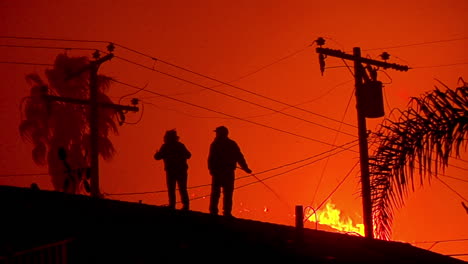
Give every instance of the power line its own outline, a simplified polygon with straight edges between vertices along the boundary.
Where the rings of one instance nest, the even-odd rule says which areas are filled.
[[[20,173],[16,174],[0,174],[0,177],[15,177],[32,176],[41,176],[50,175],[47,173]]]
[[[438,243],[453,242],[468,241],[468,238],[461,238],[459,239],[449,239],[443,240],[427,241],[421,241],[411,242],[411,244],[421,244],[434,243]]]
[[[339,188],[345,181],[349,176],[351,173],[359,163],[360,162],[356,162],[353,166],[348,172],[342,180],[331,192],[319,205],[316,209],[314,208],[314,213],[315,215],[317,210],[318,211],[329,199]],[[309,219],[311,215],[304,217],[303,222],[307,221],[307,219]],[[312,208],[314,207],[310,206],[308,206]]]
[[[332,151],[336,150],[338,148],[334,148],[334,149],[329,150],[313,156],[303,159],[290,163],[286,164],[263,171],[256,173],[257,175],[262,174],[267,172],[285,167],[299,163]],[[16,174],[0,174],[0,177],[13,177],[32,176],[41,176],[50,175],[47,173],[20,173]],[[449,178],[454,179],[459,181],[468,182],[468,180],[463,179],[443,174],[439,174],[438,176],[446,177]],[[342,145],[343,147],[349,144],[356,142],[356,140],[355,140]],[[137,193],[137,194],[154,193],[154,191],[150,191],[150,192]],[[189,187],[192,188],[204,187],[205,185],[201,186]],[[241,178],[249,177],[248,175],[243,177],[239,177],[240,180]],[[151,103],[146,103],[149,104],[154,105]]]
[[[149,55],[122,45],[115,43],[111,41],[101,40],[95,40],[75,39],[57,38],[35,37],[8,36],[0,36],[0,38],[5,39],[29,40],[34,40],[55,41],[72,42],[95,43],[114,43],[115,45],[133,52],[143,56],[151,58],[156,59],[155,57]],[[426,45],[448,42],[459,41],[468,39],[468,37],[464,37],[460,38],[444,39],[414,43],[397,45],[384,47],[364,49],[363,51],[378,50],[387,49],[391,49],[415,46]],[[328,38],[332,40],[336,42],[334,39]]]
[[[299,110],[333,121],[341,123],[341,121],[313,112],[303,108],[298,107],[294,105],[290,104],[284,102],[261,94],[236,86],[224,81],[219,80],[215,78],[197,72],[189,69],[185,67],[179,66],[175,64],[143,53],[126,47],[119,44],[115,44],[115,45],[141,55],[163,63],[179,69],[219,83],[242,91],[246,92],[271,101],[282,104],[289,107],[289,108],[293,108]],[[142,64],[135,63],[135,64],[151,70],[155,70]],[[220,93],[222,93],[209,87],[201,86],[202,87],[209,90]],[[293,56],[290,55],[278,60],[278,62],[284,59]],[[356,127],[351,124],[344,123],[344,124],[352,127]],[[300,50],[292,54],[300,52]],[[277,112],[276,110],[268,109]],[[308,47],[313,45],[311,43]],[[133,63],[135,62],[127,61]],[[260,68],[257,72],[261,70]],[[272,63],[272,65],[276,63]]]
[[[310,103],[314,101],[318,100],[326,95],[335,89],[340,86],[349,83],[350,81],[354,81],[351,79],[350,80],[343,82],[339,83],[335,85],[329,89],[324,93],[312,99],[296,104],[294,105],[297,106]],[[268,113],[264,114],[253,115],[246,117],[247,118],[253,118],[262,117],[264,116],[276,114],[277,113]],[[290,108],[291,107],[285,107],[281,109],[278,111],[283,111]],[[339,121],[342,122],[340,125],[346,123],[343,121]],[[352,125],[352,126],[356,127],[357,126]]]
[[[442,180],[440,178],[436,177],[436,179],[440,181],[442,183],[449,189],[462,199],[467,202],[468,202],[468,200],[465,198],[459,193]]]
[[[335,155],[349,148],[356,146],[356,144],[349,146],[350,145],[357,142],[359,140],[354,140],[347,143],[341,145],[334,148],[315,155],[290,163],[264,171],[256,173],[257,175],[265,173],[270,171],[273,170],[285,167],[299,163],[325,154],[336,150],[339,149],[341,149],[336,153],[331,154],[328,156],[327,157]]]
[[[202,106],[192,103],[179,99],[159,93],[150,90],[144,89],[143,90],[145,91],[166,98],[185,104],[192,106],[212,112],[230,117],[236,119],[253,124],[274,130],[288,134],[306,139],[320,143],[332,146],[334,145],[332,144],[312,138],[281,129],[270,126],[257,122],[246,119],[229,114]],[[131,87],[138,89],[142,89],[142,88],[119,81],[115,80],[112,80],[112,81]],[[179,79],[179,77],[174,76],[174,77]]]
[[[258,96],[267,99],[286,105],[289,107],[297,109],[325,118],[338,122],[342,122],[335,119],[318,114],[296,106],[288,104],[272,98],[247,90],[230,84],[208,76],[174,64],[136,50],[116,43],[114,45],[148,58],[149,58],[155,61],[160,61],[166,64],[180,69],[217,82]],[[76,42],[106,43],[114,43],[109,41],[93,40],[80,40],[74,39],[52,38],[23,37],[6,36],[0,36],[0,38],[20,39],[37,40],[61,41]],[[365,51],[379,49],[386,49],[402,47],[430,44],[444,42],[461,40],[468,39],[468,37],[453,39],[441,40],[418,43],[395,46],[391,47],[370,49],[366,49]],[[314,41],[313,43],[309,45],[304,48],[297,51],[278,60],[266,65],[255,71],[238,79],[241,79],[251,75],[263,69],[295,55],[300,52],[313,45]],[[452,64],[432,66],[422,67],[417,68],[439,67],[459,65],[468,64],[468,63],[461,63],[457,64]],[[345,123],[344,124],[354,127],[356,126],[349,124]],[[143,65],[137,64],[146,68],[150,68]],[[205,89],[208,87],[204,87]]]
[[[415,46],[426,45],[438,43],[449,42],[464,40],[468,39],[468,37],[464,37],[462,38],[449,39],[441,40],[429,41],[416,43],[399,45],[385,47],[377,48],[364,49],[363,51],[381,50],[384,49],[392,49],[408,47]]]
[[[113,43],[114,45],[135,53],[149,58],[156,61],[160,61],[166,64],[171,66],[191,73],[217,82],[258,96],[279,103],[286,105],[289,107],[301,110],[333,121],[340,122],[332,118],[324,116],[296,106],[288,104],[278,100],[241,88],[205,75],[174,64],[136,50],[119,44],[108,41],[92,40],[79,40],[73,39],[51,38],[20,37],[6,36],[0,36],[0,38],[20,39],[39,40],[59,41],[80,42],[107,43]],[[271,63],[264,66],[259,69],[240,78],[241,79],[256,73],[268,67],[288,58],[293,56],[298,53],[313,45],[312,43],[304,48],[294,52]],[[137,65],[150,69],[152,69],[141,64],[136,63],[132,62]],[[355,127],[355,126],[351,124],[343,123],[350,126]],[[202,87],[207,89],[210,87]],[[130,62],[132,61],[126,60]]]
[[[262,179],[263,180],[265,180],[273,178],[290,172],[298,169],[312,164],[316,162],[320,161],[324,159],[342,152],[350,148],[357,146],[357,144],[355,144],[345,149],[341,149],[335,153],[328,155],[324,157],[319,158],[310,162],[306,163],[291,169],[284,172],[279,173],[272,176],[269,176]],[[251,183],[249,184],[245,184],[248,185],[253,184]],[[259,174],[261,173],[257,173],[257,175]],[[263,171],[262,173],[264,173]]]
[[[350,67],[344,59],[342,57],[342,60],[345,65],[345,66],[349,71],[352,77],[353,76],[354,78],[354,72],[352,71]]]
[[[453,66],[464,65],[468,64],[468,62],[462,62],[460,63],[444,64],[428,66],[426,66],[412,67],[412,69],[420,69],[431,68],[446,67]]]
[[[303,159],[289,163],[285,164],[272,168],[256,173],[256,175],[264,174],[265,173],[276,170],[286,167],[312,159],[327,154],[325,153],[330,153],[326,156],[312,161],[294,168],[262,179],[263,180],[267,180],[290,172],[309,165],[324,159],[325,158],[335,155],[353,147],[354,147],[358,144],[354,144],[357,140],[349,142],[335,148]],[[106,194],[110,196],[117,195],[128,195],[145,194],[166,192],[168,191],[147,191],[143,192],[136,192],[122,193]],[[212,184],[203,184],[205,185],[200,185],[188,187],[189,189],[193,189],[210,186]],[[252,176],[247,175],[236,178],[238,180],[250,177]],[[331,154],[331,152],[338,150],[337,152]],[[246,186],[253,184],[254,183],[250,183],[245,185]],[[237,188],[244,187],[242,186]]]
[[[28,63],[30,62],[0,62],[1,63],[19,64],[36,65],[45,66],[49,66],[53,64]],[[183,80],[192,84],[200,86],[205,88],[209,88],[184,79],[162,72],[157,70],[151,69],[160,73],[176,78],[180,80]],[[450,166],[464,170],[468,170],[464,168],[463,168],[453,165]],[[325,127],[329,129],[332,129],[338,132],[345,133],[338,130],[324,126]],[[133,63],[143,67],[147,68],[149,68],[145,66],[134,62],[131,63]],[[273,109],[267,108],[267,109],[278,112],[278,111]],[[300,119],[307,122],[311,122],[310,121],[302,119]],[[141,88],[139,88],[139,91],[144,90]],[[245,101],[248,101],[239,98],[238,99]],[[122,59],[131,62],[131,61],[121,58]],[[316,124],[317,123],[312,122],[312,123]],[[352,134],[344,133],[350,135]],[[236,119],[240,119],[238,118],[236,117]],[[160,96],[162,95],[157,95]],[[265,106],[260,106],[263,107]]]
[[[422,244],[431,243],[432,245],[428,248],[425,250],[430,250],[435,246],[440,243],[453,242],[455,242],[468,241],[468,239],[464,239],[466,238],[462,239],[452,239],[442,240],[430,241],[414,242],[411,244]],[[464,255],[466,254],[454,254],[457,255]]]
[[[313,196],[311,204],[313,204],[318,191],[326,169],[328,164],[329,159],[327,159],[325,164],[322,170],[318,183]],[[351,101],[352,100],[354,91],[353,92],[350,97],[344,113],[343,114],[342,119],[343,121],[345,117],[350,105]],[[334,143],[335,143],[338,137],[338,134],[339,133],[335,134]]]
[[[155,69],[149,67],[141,64],[119,56],[114,57],[136,65],[147,69],[176,79],[193,85],[198,86],[223,95],[229,97],[239,100],[243,102],[251,104],[283,115],[303,121],[309,123],[328,129],[336,131],[353,137],[357,137],[356,135],[338,130],[306,119],[302,118],[271,108],[236,96],[226,93],[222,92],[207,86],[199,84],[194,82],[174,75]],[[293,105],[289,105],[290,107],[294,107]]]
[[[145,100],[141,100],[142,103],[148,104],[159,109],[164,109],[169,111],[173,111],[179,113],[193,118],[208,119],[217,119],[215,118],[224,119],[232,119],[228,117],[224,117],[206,116],[198,116],[172,108],[162,107],[151,102]]]
[[[40,63],[24,62],[7,61],[0,61],[0,64],[12,64],[25,65],[42,66],[55,66],[52,64]]]
[[[311,46],[313,45],[311,44],[305,47],[295,51],[283,57],[268,64],[262,66],[251,72],[241,76],[233,80],[229,81],[229,83],[232,83],[248,77],[261,71],[269,67],[289,58],[305,50]],[[136,50],[123,46],[119,44],[115,44],[118,46],[140,55],[150,58],[155,62],[159,60],[157,58],[147,54],[145,54]],[[222,82],[221,84],[210,87],[213,88],[224,85]],[[290,107],[286,107],[286,108],[279,110],[282,111]],[[163,63],[165,63],[164,60]]]
[[[70,47],[64,47],[46,46],[40,46],[22,45],[16,45],[0,44],[0,47],[20,48],[27,48],[44,49],[63,50],[77,50],[90,51],[94,51],[97,49],[89,48]]]
[[[443,240],[433,241],[419,242],[420,243],[432,243],[432,245],[428,248],[425,250],[430,250],[438,244],[440,243],[449,242],[454,242],[467,241],[468,239],[451,239],[447,240]],[[468,255],[468,254],[462,253],[458,254],[451,254],[446,256],[464,256]],[[417,244],[418,242],[414,242],[414,244]]]
[[[326,156],[321,158],[302,165],[296,167],[291,169],[284,172],[279,173],[268,177],[263,178],[262,181],[263,181],[282,175],[290,172],[307,166],[324,159],[328,157],[329,156]],[[260,183],[257,181],[249,183],[239,186],[238,186],[234,189],[237,189],[252,185],[253,184]],[[195,200],[203,198],[210,195],[202,195],[204,196],[199,196],[191,199],[191,200]],[[330,196],[336,191],[342,183],[340,183]],[[344,151],[345,150],[340,150],[338,153]],[[336,153],[335,153],[331,155],[333,155],[338,154]],[[355,145],[351,147],[358,146],[356,145]],[[346,175],[345,180],[347,177]],[[355,167],[357,165],[356,163]]]
[[[228,83],[231,83],[244,79],[261,71],[269,67],[287,59],[292,57],[301,52],[302,52],[311,46],[312,45],[307,45],[307,46],[301,49],[295,51],[283,57],[272,62],[262,66],[251,72],[241,76],[241,77],[234,79],[236,80],[232,80]],[[222,83],[218,85],[220,86],[223,85]]]
[[[8,36],[0,36],[0,38],[6,39],[29,40],[35,40],[54,41],[73,42],[79,42],[98,43],[110,43],[109,41],[93,40],[72,39],[57,38],[53,38],[33,37],[28,37]]]
[[[212,91],[244,102],[278,113],[306,122],[328,129],[333,130],[356,138],[356,135],[341,131],[309,120],[305,119],[283,112],[280,110],[276,110],[272,108],[261,105],[248,100],[219,91],[207,86],[201,85],[197,83],[178,77],[174,75],[163,72],[132,61],[118,56],[114,56],[114,57],[136,65],[159,73],[189,83]],[[72,49],[70,48],[59,47],[39,46],[28,46],[10,45],[6,46],[25,47],[29,48],[64,49]],[[299,108],[296,106],[287,104],[283,103],[293,108]],[[217,81],[230,86],[233,86],[224,82]],[[168,64],[174,67],[180,67],[173,64]],[[96,50],[94,49],[83,49],[86,50]],[[16,63],[19,64],[29,64],[27,63]],[[187,71],[193,72],[184,68],[182,68]],[[250,92],[250,91],[243,89],[242,90]],[[38,65],[37,63],[33,65]],[[205,78],[210,78],[209,76]],[[204,76],[199,74],[197,75]],[[331,119],[335,121],[337,120]]]
[[[123,120],[122,119],[122,124],[128,124],[133,125],[137,124],[142,120],[144,112],[144,104],[142,104],[141,111],[141,113],[138,118],[137,121],[130,122]]]
[[[265,180],[257,177],[254,173],[251,173],[251,176],[255,178],[258,182],[263,184],[263,186],[264,186],[276,196],[278,200],[282,202],[282,203],[286,205],[286,208],[290,208],[290,207],[289,203],[282,198],[276,191],[263,181]]]
[[[322,202],[323,203],[320,203],[316,210],[319,210],[325,203],[339,188],[345,181],[349,176],[354,169],[359,163],[360,162],[356,162],[353,166],[345,176],[342,180]]]
[[[462,170],[467,171],[468,171],[468,169],[466,168],[465,168],[451,164],[448,165],[448,166]],[[434,159],[433,161],[435,161]]]
[[[46,66],[54,66],[54,64],[42,63],[23,62],[5,61],[0,61],[0,64],[20,64],[25,65]],[[276,110],[268,108],[270,111],[274,111],[275,112],[270,114],[272,114],[281,112],[291,107],[285,107],[285,108],[278,110]],[[269,114],[266,114],[262,115],[254,116],[250,117],[246,117],[246,118],[250,118],[263,116]],[[350,81],[346,81],[346,82],[338,84],[334,88],[341,85],[346,83]],[[59,49],[79,49],[77,48],[56,48]],[[308,101],[295,105],[296,106],[302,104],[309,103],[309,101]],[[48,47],[34,47],[37,48],[50,48]],[[323,126],[318,124],[314,122],[311,123],[321,126]],[[341,132],[352,136],[355,136],[344,132]],[[94,49],[82,49],[85,50],[96,50]],[[334,129],[329,127],[324,126],[325,127],[329,129]],[[139,66],[146,67],[146,66],[138,64]],[[244,76],[240,78],[244,78],[246,76]],[[136,91],[135,93],[131,93],[133,94],[137,93]],[[204,87],[203,85],[204,89],[207,89]],[[306,122],[310,122],[312,121],[308,121]],[[313,100],[317,100],[317,97],[316,99]]]
[[[441,176],[457,180],[465,182],[468,182],[468,180],[463,179],[447,175],[446,175],[440,174],[442,175],[438,175]]]

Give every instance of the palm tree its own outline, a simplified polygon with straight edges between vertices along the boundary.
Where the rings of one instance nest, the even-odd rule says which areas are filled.
[[[48,94],[63,97],[87,100],[89,92],[89,71],[82,71],[90,62],[87,57],[70,57],[65,54],[59,54],[56,58],[53,68],[45,70],[48,86],[37,73],[28,74],[25,79],[31,86],[30,95],[24,98],[21,104],[22,119],[19,126],[19,132],[23,139],[33,143],[32,158],[37,165],[47,166],[51,181],[55,190],[73,193],[89,193],[89,176],[87,172],[90,164],[90,133],[88,118],[90,108],[84,105],[48,100],[43,96]],[[119,133],[116,124],[117,112],[109,108],[101,108],[99,112],[99,155],[108,161],[116,151],[108,137],[109,132]],[[106,93],[112,78],[98,74],[98,101],[104,103],[112,103]]]
[[[410,192],[414,192],[416,184],[421,186],[428,183],[449,165],[450,158],[459,158],[461,148],[467,146],[466,138],[468,131],[468,90],[467,83],[460,79],[463,84],[454,90],[443,84],[445,92],[436,86],[434,90],[426,93],[420,97],[411,98],[408,109],[404,111],[393,110],[399,113],[399,118],[395,121],[385,119],[375,134],[377,138],[378,146],[370,158],[371,193],[373,208],[373,217],[375,222],[374,231],[377,237],[383,239],[389,239],[391,235],[391,228],[393,220],[393,214],[395,210],[404,206],[404,200]]]

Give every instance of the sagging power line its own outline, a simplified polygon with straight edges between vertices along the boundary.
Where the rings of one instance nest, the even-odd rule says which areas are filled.
[[[87,40],[77,41],[79,40],[71,40],[51,38],[35,38],[25,37],[24,39],[28,39],[56,41],[82,42],[103,43],[109,43],[116,46],[127,50],[150,59],[155,62],[158,61],[173,67],[199,76],[217,82],[221,85],[225,85],[238,90],[255,95],[262,98],[281,104],[290,108],[296,109],[323,118],[336,122],[341,123],[343,122],[311,111],[282,101],[277,99],[276,99],[233,85],[229,82],[222,81],[220,80],[195,71],[164,60],[158,58],[144,53],[117,43],[105,41]],[[268,67],[293,56],[294,55],[310,47],[312,47],[315,41],[303,48],[275,61],[274,62],[261,67],[258,69],[250,73],[235,80],[234,81],[241,79],[256,73]],[[138,63],[131,62],[130,60],[127,62],[130,62],[148,69],[155,69]],[[0,38],[5,38],[22,39],[24,38],[16,37],[0,36]],[[357,126],[347,123],[342,123],[354,128]],[[69,48],[49,47],[55,49],[73,49]],[[38,46],[38,48],[49,48],[46,46]],[[207,89],[208,87],[201,87]],[[279,112],[275,110],[271,111]],[[210,87],[212,89],[214,87]]]
[[[261,181],[265,181],[291,172],[310,165],[329,157],[340,153],[350,148],[357,146],[356,141],[352,141],[342,145],[342,149],[336,148],[333,150],[326,151],[300,160],[269,169],[256,173],[256,175],[264,174],[265,173],[276,170],[303,162],[307,160],[314,159],[312,161],[299,165],[295,167],[279,173],[260,179]],[[108,196],[116,196],[137,195],[152,194],[168,192],[165,190],[160,190],[158,191],[132,192],[122,193],[111,193],[105,194]],[[244,184],[236,187],[237,189],[249,186],[253,184],[260,183],[257,179],[256,181]],[[198,188],[207,187],[212,184],[202,184],[204,185],[192,186],[188,189],[194,189]],[[251,174],[239,177],[238,180],[252,177]],[[210,195],[203,195],[190,199],[195,200],[203,198]],[[332,153],[330,152],[337,150],[337,151]],[[336,190],[339,186],[334,189]],[[319,157],[323,155],[326,156]]]
[[[243,118],[230,114],[225,113],[221,111],[211,109],[207,107],[202,106],[192,103],[183,100],[150,90],[139,87],[123,82],[114,79],[113,82],[119,83],[136,89],[140,89],[147,92],[175,101],[188,105],[201,109],[202,109],[222,115],[226,116],[242,121],[257,125],[266,128],[274,130],[291,135],[320,143],[331,146],[335,146],[334,145],[323,141],[306,136],[301,135],[285,130],[260,123]]]
[[[205,86],[189,80],[158,70],[153,67],[150,67],[123,57],[115,56],[114,57],[135,65],[179,80],[225,96],[259,107],[266,109],[275,113],[281,114],[292,118],[328,129],[354,137],[356,135],[335,129],[328,126],[299,117],[288,113],[283,112],[284,109],[277,110],[239,97],[223,92],[217,90],[212,87]],[[196,72],[169,62],[158,60],[152,57],[150,57],[156,60],[165,63],[169,65],[211,80],[215,80],[222,85],[226,85],[255,95],[284,105],[288,108],[298,109],[311,114],[346,125],[353,127],[357,127],[344,122],[301,108],[296,105],[286,103],[239,87]],[[73,49],[81,49],[79,48],[62,47],[40,46],[8,45],[8,47],[31,48],[56,49],[72,50]],[[134,52],[141,54],[137,51],[118,45],[119,46]],[[107,53],[97,49],[95,50],[102,53]],[[94,50],[94,49],[85,48],[84,50]],[[114,45],[112,42],[108,45]],[[148,57],[150,55],[144,55]]]

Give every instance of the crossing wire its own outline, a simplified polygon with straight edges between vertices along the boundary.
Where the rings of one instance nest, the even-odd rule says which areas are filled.
[[[309,162],[298,166],[283,172],[267,177],[261,179],[262,181],[270,179],[290,172],[312,164],[329,157],[340,153],[353,147],[357,146],[357,140],[349,142],[330,150],[325,151],[321,153],[299,160],[285,164],[272,168],[262,171],[256,173],[256,175],[265,174],[265,173],[280,169],[300,163],[308,160],[315,159]],[[107,194],[110,195],[128,195],[145,194],[166,192],[168,191],[147,191],[145,192],[137,192],[121,193]],[[203,185],[192,186],[188,189],[193,189],[210,186],[212,184],[205,184]],[[238,180],[251,177],[251,174],[247,175],[236,178]],[[255,183],[257,182],[253,182],[238,187],[236,188],[241,188]],[[323,157],[319,157],[328,153],[330,153]],[[207,195],[199,197],[204,197]]]
[[[192,85],[201,87],[223,95],[229,97],[239,100],[243,102],[257,106],[283,115],[303,121],[309,123],[328,129],[353,137],[358,137],[354,134],[348,133],[340,130],[323,125],[306,119],[302,118],[280,111],[248,100],[226,93],[222,92],[207,86],[199,84],[195,82],[164,72],[141,64],[119,56],[114,57],[122,60],[144,68],[170,77],[190,84]]]
[[[356,135],[332,128],[312,121],[289,114],[281,111],[285,109],[278,110],[268,107],[262,105],[245,99],[222,92],[207,86],[201,85],[183,78],[178,77],[174,75],[166,73],[136,62],[130,60],[123,57],[118,56],[114,56],[114,57],[146,69],[186,82],[223,95],[229,97],[263,108],[271,111],[277,113],[300,120],[309,123],[328,129],[342,133],[353,137],[357,137]],[[302,110],[340,123],[354,127],[357,126],[348,124],[342,121],[338,121],[335,119],[331,118],[300,108],[296,105],[289,104],[252,92],[248,90],[237,87],[225,82],[219,81],[223,85],[227,85],[256,95],[273,101],[281,103],[289,108],[294,108]],[[43,46],[35,46],[13,45],[3,45],[9,47],[32,48],[55,49],[63,49],[67,50],[78,49],[82,49],[80,48],[59,47]],[[206,76],[168,62],[163,62],[174,67],[180,68],[206,78],[210,78],[215,81],[216,79]],[[81,48],[84,50],[94,50],[106,53],[97,49]],[[29,64],[19,62],[16,64]]]
[[[223,115],[242,121],[246,122],[277,131],[309,140],[331,146],[335,146],[333,144],[316,139],[309,137],[301,135],[285,130],[260,123],[229,114],[216,110],[215,110],[202,106],[192,103],[176,98],[163,94],[150,90],[133,85],[113,79],[112,81],[124,85],[138,89],[172,100],[185,104],[212,112]],[[174,76],[174,78],[181,79],[180,77]]]

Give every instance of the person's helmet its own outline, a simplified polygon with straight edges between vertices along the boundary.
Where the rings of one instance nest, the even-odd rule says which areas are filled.
[[[228,130],[225,126],[221,126],[217,127],[214,131],[218,134],[217,135],[223,136],[227,136],[229,131]]]

